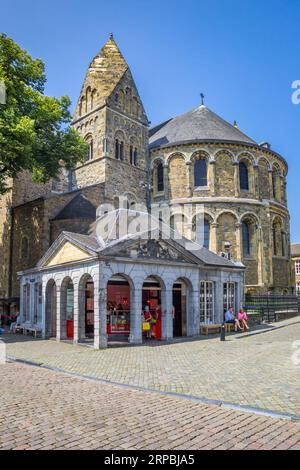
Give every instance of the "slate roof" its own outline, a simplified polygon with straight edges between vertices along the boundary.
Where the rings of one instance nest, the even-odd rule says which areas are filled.
[[[294,256],[300,256],[300,244],[292,244],[291,247],[291,254],[292,258]]]
[[[166,145],[175,144],[179,144],[192,141],[221,141],[240,142],[258,145],[255,141],[242,132],[236,127],[232,125],[217,115],[205,106],[201,106],[174,118],[153,128],[150,132],[150,149]]]
[[[96,220],[96,209],[94,205],[81,193],[79,193],[68,203],[64,207],[64,208],[58,212],[55,217],[52,218],[52,220],[85,219],[92,220]]]
[[[236,268],[245,268],[241,263],[235,263],[224,258],[210,251],[196,243],[183,237],[175,237],[176,233],[166,224],[159,221],[147,213],[138,212],[131,210],[119,209],[101,217],[104,219],[110,217],[108,225],[112,234],[117,233],[116,226],[119,222],[121,214],[127,213],[129,219],[138,216],[142,219],[149,221],[151,218],[151,230],[146,230],[149,239],[153,238],[157,239],[159,234],[166,235],[170,234],[169,241],[167,236],[164,240],[174,246],[173,247],[178,249],[189,256],[193,257],[195,262],[199,261],[205,265]],[[109,256],[112,252],[116,253],[116,249],[122,249],[136,242],[145,232],[130,234],[125,234],[121,237],[112,239],[106,238],[98,238],[95,233],[91,236],[68,232],[64,232],[69,240],[77,241],[82,246],[101,254]]]
[[[65,232],[61,232],[71,241],[71,240],[75,242],[76,242],[84,248],[86,248],[91,251],[93,251],[96,253],[99,249],[99,244],[98,240],[94,236],[78,234],[78,233],[63,231]]]

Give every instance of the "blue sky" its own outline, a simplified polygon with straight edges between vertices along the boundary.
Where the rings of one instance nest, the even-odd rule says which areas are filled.
[[[29,51],[31,55],[42,58],[46,63],[48,81],[46,90],[48,94],[57,96],[68,94],[75,104],[89,62],[102,46],[112,31],[132,71],[150,120],[154,124],[193,108],[200,104],[200,93],[205,92],[205,105],[230,122],[237,121],[240,129],[259,142],[267,140],[277,152],[281,153],[289,163],[288,188],[289,207],[291,214],[292,242],[300,241],[299,193],[300,153],[299,137],[300,119],[300,106],[291,103],[292,82],[300,78],[299,32],[300,16],[300,0],[187,0],[183,1],[159,0],[113,0],[107,1],[97,0],[38,0],[0,0],[0,30],[5,32]]]

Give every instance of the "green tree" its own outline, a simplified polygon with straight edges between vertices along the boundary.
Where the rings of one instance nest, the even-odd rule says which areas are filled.
[[[0,104],[0,194],[7,191],[9,178],[14,178],[23,170],[28,170],[33,174],[33,181],[43,183],[57,176],[61,167],[71,169],[78,162],[84,160],[87,150],[87,144],[74,129],[70,127],[71,117],[69,109],[71,103],[68,97],[55,98],[44,95],[44,88],[46,80],[44,63],[39,59],[34,59],[10,38],[4,34],[0,34],[0,80],[6,89],[6,104]]]

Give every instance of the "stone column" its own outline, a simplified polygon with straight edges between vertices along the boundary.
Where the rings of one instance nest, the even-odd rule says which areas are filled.
[[[42,282],[42,338],[45,339],[46,335],[46,285],[48,285],[44,282]],[[21,307],[20,311],[22,312],[23,306],[22,308],[23,302],[23,286],[21,286],[21,292],[20,307]]]
[[[170,288],[162,292],[162,339],[168,340],[173,338],[173,318],[172,314],[173,300],[173,290],[174,289]]]
[[[217,245],[217,233],[218,225],[220,225],[216,223],[212,223],[210,226],[210,250],[214,252],[215,253],[217,253],[218,248]]]
[[[107,318],[106,320],[107,312],[107,288],[105,287],[98,288],[95,284],[94,289],[95,289],[94,296],[94,349],[103,349],[107,348]]]
[[[243,254],[243,250],[242,231],[242,225],[241,223],[237,223],[235,224],[236,232],[236,261],[242,261]]]
[[[238,312],[242,306],[243,300],[241,285],[240,279],[239,282],[235,282],[236,300],[236,304],[234,307],[234,311]]]
[[[198,289],[196,290],[191,291],[193,292],[189,292],[188,305],[189,310],[188,313],[187,336],[195,336],[200,334],[200,294]],[[198,283],[199,285],[199,281],[198,279]]]
[[[214,159],[210,159],[209,162],[210,173],[209,176],[209,185],[211,194],[213,197],[216,193],[216,160]]]
[[[223,282],[221,276],[214,284],[215,290],[214,301],[214,305],[215,323],[223,323],[224,319],[223,304]]]
[[[79,342],[80,338],[80,334],[79,315],[79,288],[78,284],[73,283],[74,291],[74,297],[73,301],[74,313],[74,332],[73,343],[76,344]]]
[[[57,286],[56,291],[56,340],[59,341],[64,338],[63,334],[62,333],[63,325],[61,312],[62,308],[61,301],[61,286]]]
[[[80,284],[78,291],[78,299],[79,319],[79,340],[81,340],[85,338],[86,337],[85,332],[85,312],[86,308],[85,303],[86,305],[85,292],[85,284]]]
[[[35,299],[35,282],[30,282],[30,293],[29,310],[29,314],[30,324],[32,324],[33,326],[34,321],[34,317]]]
[[[165,163],[163,167],[164,186],[164,195],[165,199],[168,199],[169,197],[169,188],[168,173],[169,167],[167,163]]]
[[[193,180],[193,176],[192,171],[193,165],[191,161],[187,161],[186,164],[187,168],[188,192],[188,196],[191,197],[193,196],[193,186],[194,188]]]
[[[130,319],[130,333],[129,342],[132,344],[142,344],[142,288],[143,287],[139,286],[134,288],[133,292],[131,294]]]
[[[234,183],[235,197],[238,197],[240,192],[239,187],[239,162],[235,161],[233,162],[234,168]]]

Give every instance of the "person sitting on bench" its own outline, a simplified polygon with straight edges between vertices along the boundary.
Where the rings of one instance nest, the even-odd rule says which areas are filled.
[[[235,317],[232,306],[231,306],[225,314],[225,323],[230,324],[234,324],[234,327],[236,333],[238,329],[241,330],[242,330],[239,320]]]
[[[238,319],[243,329],[249,330],[249,327],[247,321],[248,321],[248,317],[246,313],[243,309],[242,309],[241,308],[238,314]]]

